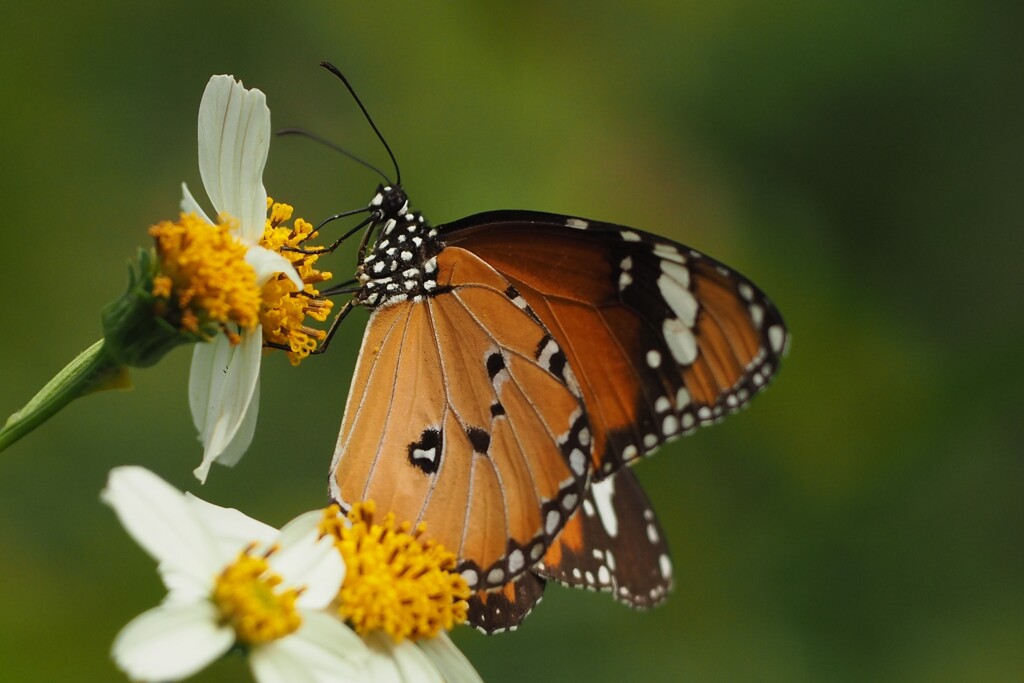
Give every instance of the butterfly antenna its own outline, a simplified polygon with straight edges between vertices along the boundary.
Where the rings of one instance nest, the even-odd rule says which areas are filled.
[[[344,148],[316,134],[304,129],[296,128],[284,128],[275,132],[278,136],[291,135],[296,135],[308,138],[342,154],[352,160],[372,170],[381,176],[389,184],[393,184],[389,177],[379,168],[360,158]]]
[[[349,82],[339,69],[329,62],[323,61],[320,65],[336,76],[346,87],[361,110],[364,116],[375,133],[387,151],[395,168],[397,185],[401,187],[401,179],[400,170],[396,158],[387,142],[372,119],[353,88]]]

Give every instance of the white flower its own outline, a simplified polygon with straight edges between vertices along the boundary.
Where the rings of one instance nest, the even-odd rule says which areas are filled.
[[[263,93],[256,89],[248,90],[230,76],[221,75],[210,78],[200,105],[198,125],[198,153],[202,181],[217,216],[223,220],[231,220],[238,239],[248,247],[246,260],[256,272],[257,285],[262,286],[277,273],[285,273],[301,291],[304,285],[286,257],[258,245],[264,230],[267,212],[267,194],[262,182],[262,175],[269,151],[270,115]],[[190,374],[189,397],[192,416],[204,448],[203,461],[193,474],[203,482],[213,461],[226,465],[235,465],[251,442],[257,417],[259,397],[259,375],[263,339],[261,327],[251,331],[241,331],[241,342],[234,346],[224,334],[218,334],[211,342],[195,346]],[[182,212],[195,214],[213,223],[183,183]]]
[[[396,644],[385,632],[377,631],[364,637],[371,653],[363,680],[369,683],[483,683],[478,673],[444,632],[433,638],[425,638],[415,642],[404,640]]]
[[[172,681],[191,676],[238,644],[246,650],[252,671],[258,683],[361,681],[368,657],[368,648],[352,630],[324,611],[336,596],[345,573],[344,563],[330,538],[320,538],[309,512],[278,531],[235,510],[221,508],[183,494],[149,471],[138,467],[114,468],[101,498],[112,507],[131,536],[156,560],[168,593],[163,603],[134,619],[117,635],[112,653],[116,662],[132,679],[143,681]]]

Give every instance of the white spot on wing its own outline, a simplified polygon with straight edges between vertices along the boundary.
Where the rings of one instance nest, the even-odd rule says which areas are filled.
[[[660,243],[654,246],[654,254],[661,258],[681,264],[685,264],[685,259],[675,246]]]
[[[627,230],[623,230],[620,234],[624,241],[633,242],[638,242],[642,240],[639,234],[633,231]]]
[[[690,395],[688,391],[685,386],[679,389],[677,393],[676,400],[676,408],[680,409],[684,407],[690,403]]]
[[[522,551],[517,549],[509,555],[508,564],[509,571],[514,574],[519,572],[519,570],[524,566],[524,559]]]
[[[561,514],[556,510],[553,509],[548,512],[545,522],[545,532],[550,536],[554,534],[558,527],[561,520]]]
[[[668,415],[663,419],[662,432],[667,436],[675,435],[679,429],[679,420],[673,415]]]
[[[662,360],[660,352],[655,349],[649,350],[646,355],[646,361],[650,368],[656,368],[660,366]]]
[[[667,268],[676,268],[687,274],[685,283],[674,275],[666,271],[658,279],[659,290],[666,302],[678,318],[684,322],[689,328],[694,326],[698,308],[698,304],[695,298],[688,288],[688,272],[684,267],[668,262],[662,261],[663,271]]]
[[[768,331],[769,342],[774,353],[778,354],[782,351],[785,340],[785,333],[781,325],[776,324],[770,327]]]
[[[587,460],[586,455],[581,450],[577,448],[570,453],[570,466],[572,470],[578,477],[583,475],[585,473]]]
[[[614,493],[614,477],[610,477],[591,485],[591,495],[597,508],[599,518],[607,534],[613,538],[617,537],[618,529],[618,519],[612,501]]]
[[[581,219],[575,218],[566,218],[566,226],[571,228],[582,229],[586,229],[590,224],[586,221]]]
[[[748,308],[751,319],[756,328],[760,329],[762,325],[764,316],[764,309],[759,305],[755,304],[751,304]]]
[[[689,365],[696,360],[698,352],[696,339],[691,328],[677,318],[667,318],[664,322],[662,331],[665,341],[677,363],[681,365]]]

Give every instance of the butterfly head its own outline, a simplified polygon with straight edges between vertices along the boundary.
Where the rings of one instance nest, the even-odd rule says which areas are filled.
[[[389,220],[398,220],[408,213],[408,198],[401,186],[379,184],[375,195],[369,205],[379,218],[377,222],[385,222]]]

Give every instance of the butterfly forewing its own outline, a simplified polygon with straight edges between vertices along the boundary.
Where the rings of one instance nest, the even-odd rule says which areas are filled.
[[[580,386],[594,435],[593,459],[599,478],[701,424],[711,423],[744,406],[771,378],[788,340],[780,315],[765,295],[747,279],[712,259],[689,248],[639,230],[564,216],[522,211],[500,211],[470,217],[439,229],[445,242],[473,252],[508,279],[559,343]]]
[[[472,587],[500,586],[539,560],[582,498],[589,475],[589,430],[578,390],[556,359],[565,357],[532,311],[513,300],[507,280],[470,253],[449,248],[438,256],[437,294],[380,307],[371,315],[336,451],[332,492],[343,508],[358,500],[372,499],[400,519],[427,523],[427,534],[458,554],[461,571]]]
[[[528,572],[515,581],[507,584],[498,590],[486,591],[478,591],[469,599],[468,623],[484,633],[493,634],[516,629],[542,598],[546,583],[545,579],[533,573]]]

